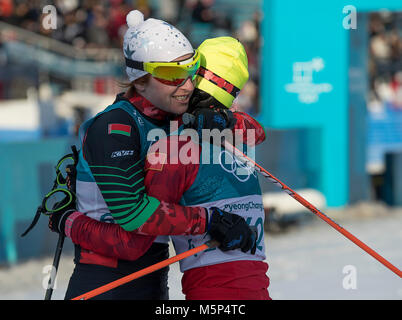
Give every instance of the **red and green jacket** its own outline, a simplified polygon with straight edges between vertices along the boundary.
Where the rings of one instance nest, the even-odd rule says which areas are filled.
[[[169,122],[175,119],[151,104],[145,99],[138,95],[129,100],[118,94],[116,101],[102,112],[82,125],[81,132],[81,140],[82,144],[77,172],[77,193],[78,211],[84,215],[76,215],[74,221],[68,224],[68,235],[81,249],[79,261],[83,263],[97,263],[110,266],[116,266],[116,259],[135,260],[146,252],[158,235],[176,235],[203,234],[206,229],[206,210],[202,207],[189,207],[180,205],[174,201],[164,201],[164,194],[148,194],[144,168],[147,151],[152,142],[147,139],[148,133],[153,129],[164,129],[168,135]],[[252,118],[245,113],[237,112],[233,114],[237,120],[235,130],[256,129],[255,141],[247,142],[257,144],[265,140],[265,133],[262,127]],[[183,185],[187,182],[183,180]]]

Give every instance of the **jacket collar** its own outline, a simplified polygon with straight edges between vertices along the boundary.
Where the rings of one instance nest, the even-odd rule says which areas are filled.
[[[176,118],[176,116],[160,109],[155,106],[148,100],[142,96],[135,92],[132,97],[128,98],[124,97],[124,92],[117,94],[115,102],[122,100],[125,100],[129,102],[141,113],[147,117],[159,121],[168,121]]]

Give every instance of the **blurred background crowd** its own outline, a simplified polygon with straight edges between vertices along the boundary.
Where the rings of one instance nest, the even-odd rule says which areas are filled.
[[[369,62],[370,80],[370,94],[368,107],[373,111],[383,107],[383,101],[389,102],[392,107],[402,109],[402,16],[402,12],[389,12],[386,11],[378,13],[372,13],[369,26],[370,38],[370,58]]]
[[[255,117],[268,127],[269,139],[260,152],[263,167],[271,168],[273,173],[295,189],[319,190],[320,201],[329,189],[334,193],[346,194],[342,203],[364,200],[402,201],[402,174],[390,173],[392,165],[386,163],[384,154],[402,152],[402,9],[394,5],[399,0],[386,0],[393,5],[391,10],[380,9],[384,0],[371,0],[371,4],[379,2],[376,11],[365,11],[359,18],[366,30],[344,30],[338,14],[331,24],[313,32],[306,21],[315,19],[316,11],[310,9],[318,2],[325,15],[334,12],[334,2],[277,0],[0,0],[0,180],[8,182],[0,185],[0,260],[14,260],[14,253],[25,248],[16,237],[17,232],[30,217],[41,196],[47,192],[56,154],[68,151],[72,139],[77,139],[78,129],[81,123],[114,101],[115,95],[124,90],[119,84],[126,80],[121,46],[126,28],[126,14],[136,8],[144,13],[145,18],[158,18],[173,24],[187,36],[195,48],[208,37],[233,36],[241,41],[248,54],[250,79],[235,101],[234,107]],[[299,101],[295,94],[286,90],[286,85],[295,78],[294,65],[308,65],[315,57],[321,55],[320,74],[316,71],[309,81],[291,84],[302,91],[319,90],[324,84],[331,88],[317,97],[317,103],[306,104]],[[324,149],[324,125],[309,122],[318,113],[332,128],[341,129],[347,138],[343,141],[335,140],[333,149]],[[342,153],[347,158],[343,166],[336,164],[348,179],[342,188],[332,166],[325,167],[321,164]],[[43,10],[49,5],[55,10],[56,24],[54,28],[45,28],[44,22],[53,12]],[[344,46],[328,40],[327,33],[335,30],[348,43]],[[273,198],[271,192],[277,188],[268,182],[261,188]],[[272,124],[270,116],[274,114],[282,116],[280,124]],[[331,110],[342,111],[342,117],[333,120]],[[284,3],[304,10],[305,16],[299,16],[297,9],[285,7]],[[322,177],[331,177],[331,183],[323,183]],[[19,194],[25,194],[25,205],[20,201]],[[33,160],[28,165],[22,161],[26,158]],[[339,119],[350,122],[341,126]],[[281,197],[277,206],[286,203]],[[336,132],[331,139],[342,135]],[[2,190],[3,184],[11,187]],[[339,48],[349,48],[340,53]],[[6,249],[3,243],[11,243]],[[31,248],[30,255],[37,254]],[[316,107],[320,112],[311,112]],[[387,196],[397,200],[386,200]]]
[[[249,59],[250,79],[237,102],[238,108],[256,115],[260,109],[258,95],[260,62],[260,25],[262,14],[259,6],[261,1],[250,1],[248,8],[243,16],[238,14],[244,10],[244,5],[238,6],[243,1],[234,1],[232,6],[220,11],[220,3],[224,6],[229,1],[201,0],[60,0],[50,2],[41,0],[25,1],[21,0],[0,0],[0,20],[19,27],[70,45],[77,49],[116,49],[121,48],[123,37],[127,27],[125,19],[128,12],[134,9],[140,9],[146,17],[157,17],[175,25],[193,41],[194,46],[199,45],[208,36],[230,35],[239,39],[245,46]],[[383,106],[383,101],[388,101],[396,108],[402,108],[402,12],[385,12],[371,13],[370,26],[370,66],[370,91],[368,107],[373,111]],[[43,28],[42,21],[44,14],[41,9],[49,2],[57,8],[57,26],[55,30]],[[0,99],[5,97],[5,93],[0,91]]]
[[[145,19],[149,17],[160,18],[178,27],[192,42],[194,46],[198,46],[207,36],[233,36],[239,39],[245,47],[249,58],[250,80],[244,89],[237,102],[238,108],[253,113],[258,112],[259,56],[260,42],[259,29],[261,16],[260,1],[252,1],[247,4],[239,0],[236,5],[227,6],[231,1],[221,1],[217,3],[213,0],[136,0],[60,0],[52,1],[34,0],[30,1],[14,0],[0,0],[0,20],[28,31],[60,41],[71,46],[77,50],[88,49],[87,52],[103,49],[120,49],[127,26],[125,18],[128,12],[134,9],[139,9],[144,13]],[[53,4],[57,10],[57,29],[44,29],[42,21],[46,14],[41,11],[46,4]],[[0,99],[5,98],[4,92],[0,93]],[[225,10],[218,10],[221,6]]]
[[[260,45],[261,0],[128,0],[0,0],[0,182],[0,237],[0,265],[5,261],[11,263],[22,257],[43,255],[49,247],[44,242],[49,235],[38,227],[38,234],[34,235],[29,250],[25,251],[23,243],[17,236],[32,214],[32,209],[48,190],[54,164],[60,153],[69,153],[71,144],[77,144],[78,130],[83,122],[113,102],[116,94],[125,90],[120,83],[127,82],[122,51],[123,38],[127,28],[126,15],[133,9],[141,10],[145,19],[150,17],[164,20],[174,25],[187,36],[196,49],[207,37],[230,36],[238,38],[243,44],[248,54],[250,78],[246,86],[236,100],[236,108],[256,115],[259,109]],[[23,203],[18,199],[22,193],[26,199]],[[9,184],[6,191],[1,186]],[[4,176],[5,171],[11,174]],[[12,161],[10,157],[19,159]]]

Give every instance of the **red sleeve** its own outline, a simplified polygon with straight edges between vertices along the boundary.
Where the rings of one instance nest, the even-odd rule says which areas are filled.
[[[145,163],[145,185],[148,195],[158,199],[162,202],[159,207],[147,221],[136,231],[141,234],[164,235],[174,235],[201,234],[205,232],[206,224],[206,212],[204,208],[198,207],[184,207],[177,204],[180,200],[183,194],[193,183],[198,172],[200,155],[201,150],[199,145],[192,142],[190,138],[185,141],[179,141],[178,136],[171,136],[166,139],[160,140],[151,147],[148,153]]]
[[[266,138],[265,130],[261,124],[256,120],[249,115],[243,112],[233,112],[233,116],[237,119],[234,129],[235,133],[239,131],[242,131],[243,142],[248,145],[252,146],[257,145],[263,142]],[[254,133],[247,131],[254,129]]]
[[[98,221],[82,215],[75,217],[66,227],[74,244],[78,244],[83,248],[107,256],[125,260],[135,260],[144,254],[149,248],[157,235],[171,235],[204,234],[206,227],[206,209],[199,207],[185,207],[177,204],[183,194],[192,184],[197,174],[200,151],[200,146],[189,141],[180,141],[177,145],[177,140],[169,140],[166,150],[173,151],[167,160],[167,154],[158,149],[162,144],[155,143],[150,150],[145,165],[146,172],[145,185],[149,195],[160,199],[161,203],[149,219],[139,228],[132,232],[126,231],[117,224],[111,224]],[[190,156],[199,157],[190,159],[191,163],[185,165],[179,161],[178,153],[179,147],[183,153],[188,148]],[[155,164],[151,160],[164,153],[166,162]]]
[[[145,164],[146,175],[145,180],[145,185],[150,196],[154,196],[161,200],[160,205],[150,218],[139,228],[131,232],[123,230],[119,225],[100,222],[81,214],[68,223],[66,227],[73,242],[88,250],[107,256],[125,260],[134,260],[145,254],[157,235],[170,235],[201,234],[205,232],[206,226],[206,212],[204,208],[196,207],[185,207],[177,204],[183,194],[193,183],[198,171],[200,148],[199,144],[194,144],[191,140],[185,141],[169,140],[167,145],[170,152],[169,160],[166,153],[162,152],[159,144],[154,144],[148,154]],[[178,159],[179,149],[183,152],[188,149],[187,154],[193,158],[185,157],[191,162],[185,165]],[[155,164],[155,159],[159,155],[166,161]]]
[[[204,208],[198,207],[184,207],[177,204],[185,191],[191,186],[198,172],[199,157],[201,152],[198,144],[193,144],[191,140],[183,141],[174,140],[174,136],[168,138],[164,153],[161,147],[162,140],[152,146],[145,164],[146,171],[145,184],[149,196],[153,196],[162,202],[146,223],[133,232],[124,231],[119,225],[100,222],[81,215],[74,220],[74,228],[71,228],[71,238],[73,243],[81,245],[85,249],[93,251],[103,255],[125,260],[134,260],[145,254],[157,235],[201,234],[205,232],[206,224],[206,212]],[[234,115],[237,120],[234,130],[242,130],[244,141],[249,145],[260,144],[265,138],[264,128],[255,120],[243,112],[235,112]],[[255,140],[248,142],[246,129],[255,129]],[[167,157],[164,162],[156,163],[151,161],[152,157],[163,156]],[[182,163],[179,158],[180,153],[186,153],[190,163]]]
[[[73,243],[78,244],[85,249],[90,250],[105,256],[126,260],[135,260],[142,256],[149,248],[152,244],[156,236],[145,236],[126,231],[116,224],[100,222],[82,214],[73,219],[74,228],[71,228],[69,235],[71,238]]]

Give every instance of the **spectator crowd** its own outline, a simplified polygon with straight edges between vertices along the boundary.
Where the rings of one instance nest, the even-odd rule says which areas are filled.
[[[378,13],[372,13],[370,16],[369,30],[370,34],[369,43],[370,57],[369,62],[370,84],[369,111],[381,111],[386,103],[391,107],[402,111],[402,12],[391,12],[383,11]]]
[[[28,1],[18,0],[0,0],[0,20],[22,28],[69,44],[76,48],[121,48],[123,37],[127,27],[125,18],[128,12],[134,9],[138,9],[144,13],[145,18],[151,17],[163,19],[177,26],[193,42],[191,28],[200,28],[209,26],[209,33],[204,38],[222,35],[228,35],[238,38],[244,45],[248,54],[249,62],[250,79],[236,101],[236,108],[240,109],[255,115],[258,111],[259,60],[260,38],[259,26],[261,16],[258,10],[251,19],[244,22],[235,29],[234,25],[233,16],[220,10],[214,10],[215,0],[73,0],[32,0]],[[57,25],[55,29],[44,28],[43,20],[47,13],[42,10],[47,5],[54,5],[57,15]],[[200,44],[194,40],[195,45]]]

